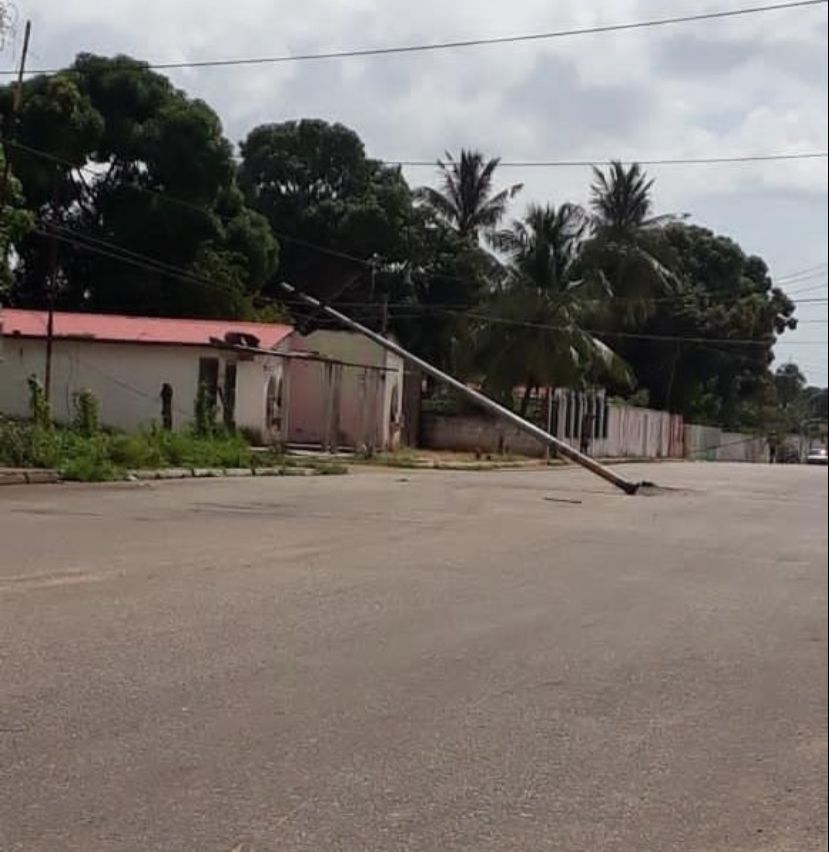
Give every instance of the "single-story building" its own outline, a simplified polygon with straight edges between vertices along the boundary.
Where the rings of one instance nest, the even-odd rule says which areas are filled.
[[[391,449],[399,444],[403,371],[401,360],[366,338],[347,331],[317,331],[303,338],[289,325],[221,320],[177,319],[57,312],[53,314],[50,395],[55,419],[66,422],[72,418],[74,395],[88,388],[99,399],[102,423],[131,432],[152,423],[180,428],[193,420],[194,402],[200,385],[205,385],[216,400],[218,417],[265,443],[295,443],[314,447]],[[45,380],[48,315],[43,311],[0,308],[0,414],[22,417],[29,415],[29,377]]]

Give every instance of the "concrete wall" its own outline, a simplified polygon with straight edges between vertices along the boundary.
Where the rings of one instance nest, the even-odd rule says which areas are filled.
[[[386,450],[400,446],[402,430],[403,361],[365,337],[350,332],[321,330],[302,337],[296,333],[290,338],[292,351],[303,351],[346,362],[339,367],[320,361],[305,361],[292,358],[288,367],[289,409],[287,434],[289,443],[324,445],[355,449],[367,445]]]
[[[740,433],[728,432],[722,432],[720,440],[720,445],[717,451],[716,461],[763,462],[768,461],[768,445],[766,439]]]
[[[612,458],[674,458],[682,456],[682,416],[649,409],[610,405],[608,411],[607,437],[593,440],[590,445],[590,452],[594,455]]]
[[[270,376],[281,377],[283,359],[265,356],[246,357],[238,360],[235,354],[222,352],[210,347],[196,347],[116,343],[76,340],[55,340],[53,346],[52,369],[52,407],[56,420],[67,422],[73,417],[73,394],[85,389],[92,391],[99,400],[101,421],[105,425],[132,431],[162,419],[160,391],[163,383],[173,387],[173,427],[178,428],[191,422],[198,385],[200,358],[217,358],[219,362],[219,386],[223,387],[225,365],[231,361],[237,364],[235,423],[264,436],[269,432],[266,414],[266,390]],[[0,372],[0,412],[21,417],[29,416],[28,378],[33,374],[43,380],[45,361],[45,340],[7,337],[4,341]]]
[[[765,439],[740,433],[725,432],[715,427],[684,425],[681,416],[648,409],[611,405],[607,409],[607,437],[590,440],[590,455],[606,458],[686,458],[693,460],[763,462],[768,461],[768,448]],[[455,416],[424,413],[421,418],[420,442],[425,448],[488,453],[504,452],[543,457],[546,449],[542,443],[509,425],[482,414]],[[564,437],[560,434],[560,439],[575,447],[580,447],[580,436]],[[560,417],[558,427],[563,430]]]
[[[696,460],[706,460],[713,461],[717,460],[717,450],[719,446],[722,432],[719,428],[694,424],[685,424],[684,429],[685,457]]]
[[[716,427],[705,426],[687,423],[684,427],[685,445],[685,457],[691,460],[762,462],[768,461],[768,444],[764,438],[735,432],[726,432]]]
[[[432,449],[466,452],[479,452],[483,454],[510,453],[532,456],[543,456],[545,452],[545,445],[511,425],[482,414],[464,415],[442,415],[423,412],[421,416],[420,429],[420,446]]]
[[[591,439],[589,449],[592,455],[612,458],[665,458],[682,456],[682,418],[676,415],[645,409],[610,405],[607,410],[607,437]],[[421,445],[427,448],[489,453],[505,452],[531,456],[542,456],[547,452],[544,444],[512,426],[487,416],[475,414],[459,416],[422,414],[420,435]],[[558,436],[573,447],[580,448],[580,437],[578,433],[566,438],[561,406],[559,410]]]

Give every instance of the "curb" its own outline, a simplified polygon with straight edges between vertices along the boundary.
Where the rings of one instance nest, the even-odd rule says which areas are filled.
[[[135,470],[127,472],[127,479],[133,481],[147,481],[174,480],[196,478],[231,478],[275,476],[307,476],[314,475],[314,470],[310,468],[272,467],[256,467],[254,468],[168,468],[153,470]]]
[[[276,467],[232,468],[168,468],[148,470],[129,470],[122,481],[149,481],[176,480],[196,478],[230,478],[323,475],[311,467],[299,467],[282,466]],[[37,469],[33,470],[14,469],[16,470],[0,470],[0,487],[6,485],[53,484],[65,482],[58,471]]]
[[[62,482],[61,478],[57,471],[37,469],[35,470],[21,470],[5,472],[0,471],[0,486],[7,485],[36,484],[52,484]]]

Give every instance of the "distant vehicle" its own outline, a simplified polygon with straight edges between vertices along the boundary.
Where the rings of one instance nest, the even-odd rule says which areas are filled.
[[[829,464],[829,459],[826,448],[813,448],[808,451],[806,458],[806,464],[815,465],[825,465]]]

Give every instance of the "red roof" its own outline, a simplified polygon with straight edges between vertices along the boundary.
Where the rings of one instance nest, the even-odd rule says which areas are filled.
[[[222,320],[180,319],[82,313],[54,312],[54,334],[55,338],[90,339],[102,341],[149,344],[211,345],[211,338],[224,340],[228,333],[240,333],[256,336],[260,348],[273,349],[294,331],[289,325]],[[43,311],[11,309],[0,309],[0,321],[4,338],[14,335],[39,338],[46,337],[47,313]]]

